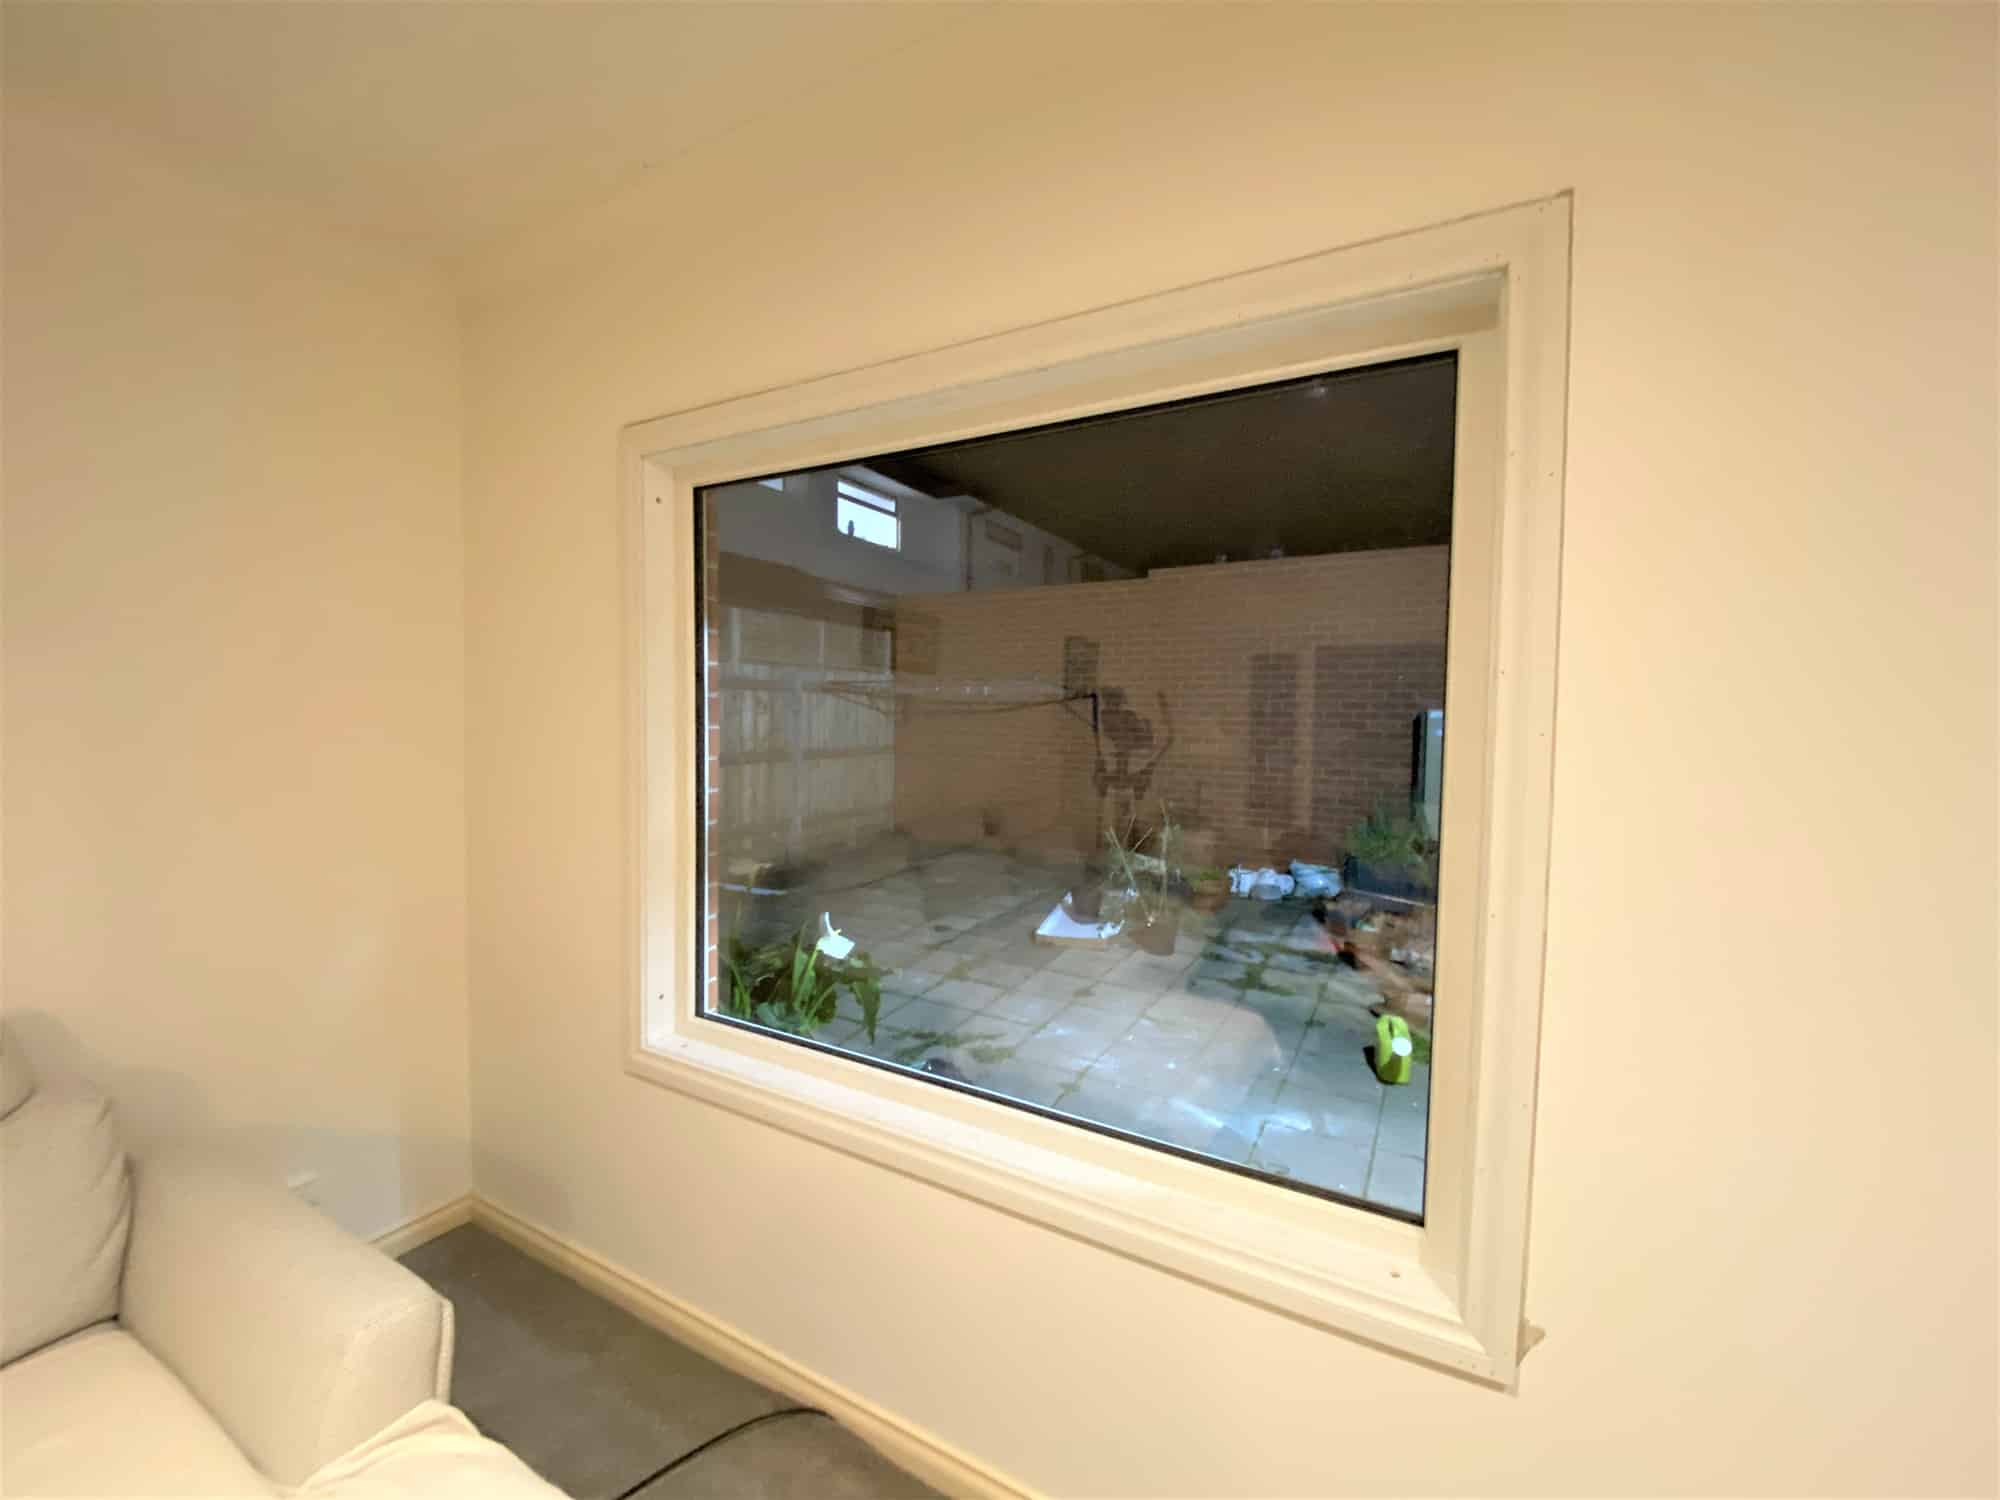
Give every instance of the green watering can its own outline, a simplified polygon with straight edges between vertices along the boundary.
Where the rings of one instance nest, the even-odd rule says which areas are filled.
[[[1406,1084],[1410,1081],[1414,1048],[1407,1022],[1399,1016],[1386,1014],[1377,1018],[1373,1065],[1377,1076],[1382,1083],[1390,1085]]]

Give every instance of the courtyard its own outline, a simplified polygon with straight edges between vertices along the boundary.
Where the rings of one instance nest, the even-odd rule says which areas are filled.
[[[1409,1084],[1379,1083],[1369,1059],[1382,992],[1369,976],[1341,962],[1326,930],[1302,901],[1232,898],[1216,913],[1185,911],[1172,954],[1152,955],[1121,939],[1101,949],[1051,946],[1035,940],[1035,929],[1067,889],[1063,873],[991,851],[967,849],[941,855],[827,899],[834,923],[886,972],[875,1037],[869,1038],[850,999],[815,1041],[1408,1215],[1422,1213],[1429,1072],[1426,1048],[1419,1050]]]

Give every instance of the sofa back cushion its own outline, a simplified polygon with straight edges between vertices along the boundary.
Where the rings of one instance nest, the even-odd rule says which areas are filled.
[[[0,1070],[16,1103],[0,1119],[0,1312],[0,1366],[116,1313],[131,1212],[128,1166],[105,1097],[79,1081],[31,1083],[13,1045],[0,1040]]]

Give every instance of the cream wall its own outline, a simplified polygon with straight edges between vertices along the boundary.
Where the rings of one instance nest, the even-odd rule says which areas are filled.
[[[456,303],[442,279],[161,166],[149,150],[20,106],[7,109],[5,152],[5,1008],[40,1063],[88,1070],[109,1087],[134,1135],[201,1135],[277,1174],[315,1172],[324,1205],[350,1228],[375,1233],[467,1190],[460,384]]]
[[[568,220],[479,275],[468,323],[468,589],[474,1141],[478,1189],[1033,1484],[1064,1495],[1991,1492],[1995,1485],[1995,24],[1990,8],[1476,7],[983,10],[789,123],[776,117],[673,161],[604,213]],[[1574,309],[1556,809],[1528,1317],[1547,1332],[1509,1396],[1334,1337],[623,1075],[622,897],[631,811],[623,799],[617,432],[623,423],[1565,188],[1575,188]]]

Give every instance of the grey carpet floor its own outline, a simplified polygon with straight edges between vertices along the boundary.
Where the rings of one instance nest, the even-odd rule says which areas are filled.
[[[458,1332],[453,1399],[485,1433],[506,1445],[545,1478],[579,1500],[690,1500],[694,1497],[769,1497],[773,1500],[923,1500],[936,1494],[828,1419],[723,1368],[475,1226],[466,1225],[408,1253],[402,1261],[454,1303]]]

